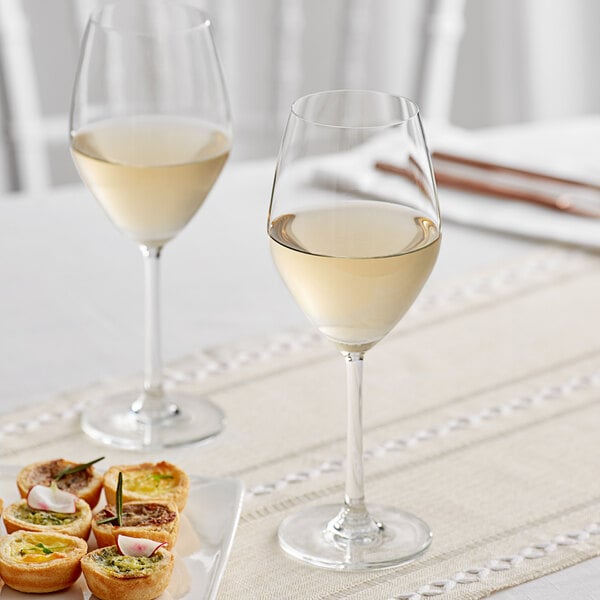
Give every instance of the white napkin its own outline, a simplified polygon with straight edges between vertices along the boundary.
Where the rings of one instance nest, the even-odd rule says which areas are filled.
[[[600,116],[590,116],[563,122],[541,123],[478,131],[431,127],[427,132],[430,149],[448,152],[524,169],[565,177],[600,185]],[[443,219],[466,225],[539,239],[552,240],[591,248],[600,249],[600,219],[578,216],[522,202],[438,187],[438,195]]]
[[[561,122],[540,123],[473,131],[425,123],[425,129],[430,149],[481,159],[486,161],[600,185],[600,115]],[[520,201],[461,191],[440,186],[438,192],[442,220],[537,239],[549,240],[596,249],[600,249],[600,219],[580,216]],[[374,169],[375,161],[393,162],[394,151],[389,150],[396,143],[392,134],[374,140],[349,152],[319,159],[316,164],[306,165],[314,185],[321,188],[331,188],[383,199],[398,196],[399,187],[409,185],[401,178]]]

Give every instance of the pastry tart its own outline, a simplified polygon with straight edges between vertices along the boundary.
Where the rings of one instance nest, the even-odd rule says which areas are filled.
[[[184,509],[188,496],[190,483],[187,474],[182,470],[170,463],[163,461],[158,463],[145,463],[133,465],[114,466],[107,470],[104,476],[104,490],[108,504],[115,505],[119,471],[123,473],[123,502],[164,500],[174,502],[180,512]]]
[[[77,498],[75,502],[75,513],[68,513],[58,512],[33,508],[29,506],[27,500],[22,500],[9,505],[5,509],[2,514],[2,519],[8,533],[12,533],[19,530],[45,532],[56,532],[79,537],[85,539],[89,537],[92,521],[92,512],[87,502]]]
[[[180,521],[177,507],[173,502],[157,501],[151,502],[143,501],[125,502],[122,507],[122,525],[118,527],[116,519],[117,512],[114,506],[108,505],[94,516],[92,522],[92,528],[99,548],[116,544],[118,535],[122,535],[167,543],[169,548],[173,548],[177,539]],[[114,519],[109,522],[105,522],[109,519]]]
[[[101,600],[151,600],[158,597],[167,587],[173,570],[174,562],[173,554],[163,548],[159,548],[150,556],[131,556],[123,555],[116,545],[94,550],[83,557],[81,564],[83,573],[90,591]]]
[[[8,586],[22,592],[31,593],[48,593],[64,589],[75,583],[81,573],[80,561],[87,551],[87,543],[80,538],[59,533],[33,532],[19,531],[3,537],[0,541],[0,576]]]
[[[22,497],[25,498],[32,487],[39,484],[49,486],[63,470],[79,466],[78,463],[62,459],[53,460],[33,463],[23,468],[17,476],[17,486]],[[59,488],[75,495],[84,500],[93,508],[98,502],[102,489],[102,476],[91,466],[70,474],[65,475],[56,481]]]

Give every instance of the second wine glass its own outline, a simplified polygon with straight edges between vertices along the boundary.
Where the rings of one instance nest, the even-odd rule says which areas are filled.
[[[129,449],[159,448],[192,443],[212,437],[222,431],[224,415],[218,407],[204,399],[166,393],[163,384],[160,343],[159,300],[159,259],[164,245],[175,237],[199,209],[220,173],[230,152],[231,128],[228,101],[208,18],[199,10],[183,3],[160,0],[131,0],[104,6],[91,16],[84,37],[74,89],[70,125],[72,156],[82,179],[115,225],[141,248],[145,264],[146,334],[144,384],[142,392],[99,399],[85,408],[82,417],[83,431],[102,442]]]
[[[342,570],[379,569],[410,561],[427,549],[432,539],[429,527],[420,519],[393,506],[366,505],[364,491],[362,421],[362,371],[364,354],[390,331],[415,300],[435,264],[441,239],[440,218],[433,176],[417,107],[411,100],[373,91],[343,90],[317,93],[300,99],[293,104],[281,146],[269,214],[268,229],[274,262],[299,307],[344,356],[347,369],[347,447],[345,497],[342,505],[316,505],[289,516],[279,527],[280,546],[293,557],[321,567]],[[377,161],[383,159],[396,165],[395,175],[378,172]]]

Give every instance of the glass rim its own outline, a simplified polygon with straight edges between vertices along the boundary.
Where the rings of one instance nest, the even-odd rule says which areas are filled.
[[[387,92],[378,90],[366,89],[341,88],[332,90],[323,90],[307,94],[298,98],[291,104],[290,113],[298,119],[312,125],[335,129],[381,129],[401,125],[420,117],[420,109],[416,102],[405,96],[394,94]],[[299,104],[307,102],[309,99],[321,96],[334,95],[342,95],[345,94],[358,94],[385,97],[392,99],[396,102],[406,104],[410,110],[410,115],[403,117],[396,118],[391,118],[380,124],[370,125],[352,125],[334,124],[320,121],[316,119],[309,118],[299,112]]]
[[[162,34],[184,33],[204,29],[210,29],[211,25],[211,20],[207,12],[198,8],[191,3],[180,0],[153,0],[155,4],[161,4],[170,8],[175,7],[189,9],[199,16],[198,23],[191,25],[173,28],[166,28],[157,30]],[[146,36],[156,35],[157,31],[144,30],[133,27],[119,27],[112,25],[108,25],[101,22],[101,15],[110,10],[123,5],[122,1],[116,0],[103,5],[91,12],[89,19],[89,23],[103,30],[119,33],[123,35]],[[139,3],[146,3],[139,0],[134,0]]]

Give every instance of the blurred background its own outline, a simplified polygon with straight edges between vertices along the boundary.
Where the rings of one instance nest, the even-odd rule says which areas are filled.
[[[600,2],[589,0],[191,0],[210,14],[229,92],[235,124],[234,161],[275,155],[290,103],[298,96],[315,90],[349,87],[376,88],[412,97],[420,103],[424,117],[471,129],[529,121],[556,119],[595,112],[600,104],[600,81],[596,76],[596,62],[600,49],[597,25],[600,20]],[[67,150],[67,117],[80,40],[89,11],[103,2],[92,0],[0,0],[0,191],[56,185],[78,180]]]

